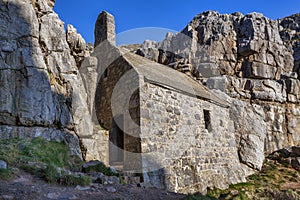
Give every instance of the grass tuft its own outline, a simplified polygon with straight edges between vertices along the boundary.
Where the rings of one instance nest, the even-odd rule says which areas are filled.
[[[271,160],[267,159],[265,162],[261,171],[248,177],[246,183],[242,183],[231,185],[227,190],[213,189],[208,191],[208,195],[217,199],[236,199],[240,200],[255,199],[274,199],[276,196],[276,199],[286,199],[284,200],[293,199],[300,199],[300,184],[298,184],[300,181],[300,172],[290,167],[286,167],[285,163]]]
[[[100,162],[96,165],[87,167],[82,170],[86,173],[95,172],[100,172],[107,176],[115,176],[119,178],[121,184],[125,184],[125,182],[122,176],[118,173],[113,172],[112,170],[103,163],[101,162]]]
[[[7,169],[0,169],[0,179],[3,180],[7,180],[11,178],[12,177],[11,170]]]
[[[84,169],[85,174],[86,173],[95,172],[100,172],[104,174],[104,175],[111,176],[118,176],[119,174],[112,171],[111,170],[111,169],[104,164],[105,163],[100,162],[96,165],[92,166],[90,166]]]
[[[58,171],[59,168],[72,171],[80,171],[83,161],[77,156],[70,156],[70,152],[68,146],[63,143],[59,143],[51,141],[48,141],[42,138],[35,138],[31,139],[16,139],[0,140],[0,160],[6,161],[10,167],[14,167],[19,168],[27,172],[37,176],[43,178],[50,183],[59,183],[69,185],[86,185],[91,183],[90,177],[69,175],[65,175]],[[9,170],[0,170],[0,179],[8,179],[14,176],[13,175],[12,170],[8,169]]]
[[[76,185],[87,186],[91,184],[92,182],[91,178],[87,176],[79,176],[69,175],[65,175],[61,177],[57,180],[60,184],[65,185]]]

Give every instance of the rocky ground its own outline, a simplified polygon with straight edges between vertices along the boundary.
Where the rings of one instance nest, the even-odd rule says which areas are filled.
[[[227,200],[231,199],[240,200],[293,200],[300,199],[300,182],[299,161],[297,164],[297,157],[287,149],[283,149],[270,155],[264,164],[262,171],[247,178],[247,183],[243,183],[232,185],[226,190],[219,190],[217,189],[209,190],[207,196],[199,194],[189,195],[177,194],[153,188],[145,188],[139,187],[135,184],[102,184],[94,183],[87,187],[79,186],[63,186],[55,184],[49,184],[42,179],[22,171],[18,171],[17,176],[9,180],[0,180],[0,200],[24,199],[41,200],[66,200],[79,199],[83,200],[88,199],[114,199],[137,200],[143,199],[146,200],[172,199],[201,200],[214,200],[218,199]]]
[[[146,188],[142,188],[140,183],[131,184],[130,180],[125,179],[115,169],[107,167],[99,161],[84,162],[76,157],[71,156],[68,148],[65,144],[47,141],[41,138],[34,139],[24,139],[0,140],[0,200],[22,199],[26,200],[30,199],[34,200],[45,199],[69,200],[74,199],[181,199],[185,197],[184,195],[172,193],[156,189]]]
[[[208,192],[209,197],[214,197],[218,199],[235,199],[266,200],[293,200],[300,199],[300,161],[299,157],[300,149],[299,147],[292,147],[279,150],[269,155],[265,161],[261,171],[254,174],[248,177],[246,183],[240,183],[235,185],[231,185],[227,190],[221,190],[215,189]]]
[[[63,186],[55,184],[50,184],[38,177],[21,171],[16,172],[18,175],[9,180],[0,180],[0,200],[21,199],[27,200],[28,199],[56,199],[60,200],[83,199],[139,199],[175,199],[198,200],[235,199],[280,200],[280,199],[289,200],[300,199],[300,177],[298,157],[293,152],[288,149],[284,149],[270,155],[264,164],[262,171],[247,178],[247,183],[243,183],[232,185],[226,190],[219,190],[217,189],[209,190],[206,197],[200,194],[188,195],[177,194],[152,188],[143,188],[133,184],[104,183],[102,184],[94,183],[86,187],[80,186]]]
[[[127,185],[117,184],[111,185],[93,184],[88,187],[76,186],[78,187],[69,187],[61,186],[53,184],[49,184],[42,180],[36,177],[26,173],[21,173],[20,175],[12,180],[4,181],[0,179],[0,200],[11,200],[15,199],[20,200],[26,200],[30,199],[35,200],[48,200],[53,199],[57,200],[94,199],[120,199],[137,200],[142,199],[146,200],[169,199],[182,199],[186,196],[179,194],[171,193],[166,191],[162,191],[157,189],[146,189],[139,187],[135,185]]]

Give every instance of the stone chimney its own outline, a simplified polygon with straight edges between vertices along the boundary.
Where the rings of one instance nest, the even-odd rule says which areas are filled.
[[[115,27],[114,16],[110,14],[105,11],[101,12],[103,13],[100,13],[97,19],[95,26],[94,34],[95,40],[94,46],[96,47],[98,45],[102,42],[106,40],[107,40],[113,44],[114,45],[116,45],[116,38]]]

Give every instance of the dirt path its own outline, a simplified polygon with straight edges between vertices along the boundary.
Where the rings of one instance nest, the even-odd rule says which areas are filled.
[[[66,187],[55,185],[51,185],[39,179],[27,174],[23,174],[9,181],[0,181],[0,200],[49,200],[55,199],[56,200],[83,200],[114,199],[137,200],[157,200],[180,199],[184,198],[184,195],[172,193],[156,189],[146,189],[142,188],[132,185],[108,185],[94,184],[87,188],[81,187]]]

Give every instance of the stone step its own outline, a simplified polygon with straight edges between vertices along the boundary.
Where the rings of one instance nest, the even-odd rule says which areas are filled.
[[[121,173],[123,169],[123,165],[113,165],[112,167],[117,170],[117,171]]]
[[[110,166],[117,170],[118,172],[122,172],[123,168],[123,162],[114,162],[109,164],[111,165]]]
[[[121,171],[119,172],[120,174],[123,178],[126,184],[138,184],[142,183],[141,175],[137,173],[130,171]]]
[[[138,184],[142,183],[141,178],[141,176],[133,171],[123,171],[123,163],[121,162],[114,162],[111,166],[118,171],[118,172],[123,178],[125,183],[128,184]]]
[[[137,176],[133,177],[129,176],[123,176],[124,182],[127,184],[140,184],[141,182],[141,177]]]

